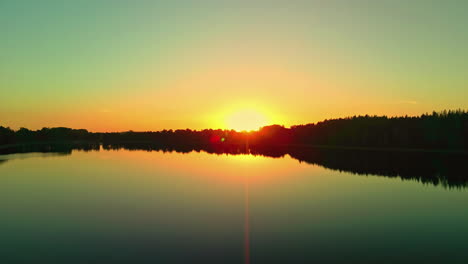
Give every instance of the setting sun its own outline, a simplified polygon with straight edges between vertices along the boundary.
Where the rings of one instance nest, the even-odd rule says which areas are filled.
[[[261,112],[254,109],[245,109],[234,112],[227,117],[226,121],[226,125],[228,129],[233,129],[239,131],[247,131],[256,130],[264,126],[268,125],[268,118]]]

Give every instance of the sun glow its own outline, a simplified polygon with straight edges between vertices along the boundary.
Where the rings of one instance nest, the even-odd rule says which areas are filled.
[[[236,111],[227,116],[226,123],[227,129],[233,129],[239,131],[247,131],[256,130],[260,128],[269,124],[268,118],[261,112],[257,110],[253,109],[241,109],[243,110]]]

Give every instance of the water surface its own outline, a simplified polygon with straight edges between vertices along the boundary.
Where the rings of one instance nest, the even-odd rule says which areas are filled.
[[[417,177],[409,180],[358,174],[345,170],[334,170],[286,156],[275,158],[244,154],[240,155],[212,154],[201,152],[184,153],[135,150],[102,150],[98,151],[73,151],[66,153],[35,153],[2,155],[0,166],[0,252],[3,263],[266,263],[464,263],[468,256],[468,244],[464,241],[468,234],[468,193],[464,186],[456,187],[417,181]]]

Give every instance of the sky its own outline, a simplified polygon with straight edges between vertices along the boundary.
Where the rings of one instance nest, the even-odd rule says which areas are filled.
[[[414,115],[446,109],[468,109],[468,5],[467,1],[404,0],[256,1],[188,0],[184,1],[112,0],[51,1],[1,0],[0,5],[0,125],[14,128],[25,127],[32,129],[61,126],[99,131],[109,131],[177,129],[229,128],[227,121],[240,112],[262,115],[267,123],[289,126],[320,121],[325,119],[364,114],[377,115]]]

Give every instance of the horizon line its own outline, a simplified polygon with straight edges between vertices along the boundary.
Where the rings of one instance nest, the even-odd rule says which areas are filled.
[[[117,133],[134,132],[138,133],[153,132],[172,131],[185,130],[195,131],[214,130],[231,131],[235,131],[239,133],[248,133],[257,132],[266,127],[275,126],[280,126],[288,129],[299,126],[314,125],[324,122],[328,121],[337,120],[342,120],[365,117],[366,118],[385,118],[389,119],[402,118],[419,118],[424,116],[441,115],[463,113],[468,113],[468,108],[467,110],[460,108],[453,110],[454,109],[446,110],[446,109],[439,111],[432,111],[432,113],[427,112],[417,115],[396,115],[392,116],[382,115],[371,115],[367,114],[363,115],[358,115],[342,117],[330,118],[315,122],[311,122],[302,124],[298,124],[287,126],[283,124],[271,124],[259,127],[258,129],[252,130],[239,130],[228,128],[205,128],[201,129],[181,128],[166,128],[158,130],[143,130],[135,131],[131,129],[127,130],[117,131],[109,131],[105,132],[99,131],[91,131],[85,128],[75,128],[63,126],[45,126],[39,129],[34,130],[24,127],[20,127],[16,130],[11,128],[8,126],[5,127],[0,124],[0,127],[8,128],[14,131],[17,131],[23,128],[32,131],[39,131],[43,129],[64,128],[76,130],[85,130],[91,133]]]

